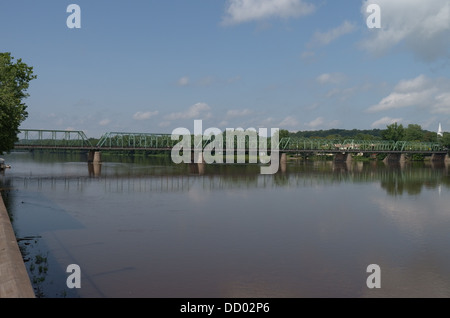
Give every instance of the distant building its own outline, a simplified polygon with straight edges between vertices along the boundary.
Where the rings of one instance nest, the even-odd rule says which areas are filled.
[[[439,127],[438,130],[437,135],[443,137],[443,133],[441,125],[441,123],[439,123]]]

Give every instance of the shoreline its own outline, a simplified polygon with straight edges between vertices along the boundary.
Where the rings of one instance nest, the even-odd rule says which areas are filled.
[[[35,298],[34,291],[19,248],[17,242],[17,240],[1,194],[0,197],[0,298]]]

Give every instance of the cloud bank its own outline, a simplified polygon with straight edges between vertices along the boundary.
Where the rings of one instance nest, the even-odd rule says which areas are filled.
[[[302,0],[228,0],[226,6],[225,15],[222,21],[222,25],[234,25],[247,22],[261,20],[271,18],[294,18],[310,14],[315,11],[315,6]]]

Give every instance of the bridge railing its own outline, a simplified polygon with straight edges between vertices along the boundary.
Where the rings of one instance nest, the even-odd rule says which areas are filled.
[[[445,150],[439,143],[410,141],[396,141],[398,142],[381,140],[365,140],[347,139],[343,140],[311,138],[283,138],[280,142],[280,150],[319,151],[358,151],[365,152],[369,151],[373,152],[378,151],[382,152],[389,151],[400,151],[404,152],[413,151],[428,152],[441,151]]]
[[[171,134],[134,133],[121,132],[108,132],[103,135],[97,143],[96,148],[101,149],[167,149],[171,148],[181,141],[181,138],[186,138],[190,139],[190,147],[193,149],[204,149],[207,145],[220,138],[222,139],[222,146],[224,150],[228,147],[233,147],[236,149],[259,149],[260,143],[263,142],[267,145],[267,149],[271,149],[273,141],[269,137],[267,140],[256,137],[258,136],[232,135],[221,136],[217,137],[205,138],[201,136],[196,137],[191,135],[179,136],[173,140]],[[284,142],[283,141],[282,140],[272,147],[277,147]]]
[[[161,134],[139,133],[110,132],[109,132],[103,135],[98,142],[96,146],[98,148],[112,149],[116,148],[125,149],[141,149],[164,148],[170,148],[174,146],[177,142],[171,140],[171,134]]]
[[[34,148],[38,147],[49,148],[72,148],[70,147],[79,148],[92,148],[92,145],[88,138],[83,131],[54,130],[43,130],[25,129],[21,129],[18,135],[18,140],[15,144],[16,148]]]

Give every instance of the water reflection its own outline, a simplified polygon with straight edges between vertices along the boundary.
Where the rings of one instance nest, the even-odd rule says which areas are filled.
[[[113,162],[106,161],[100,164],[80,162],[56,163],[62,158],[60,154],[37,156],[33,154],[28,157],[21,154],[17,156],[13,154],[8,162],[15,162],[14,173],[9,173],[3,178],[9,182],[21,180],[25,188],[49,186],[54,188],[57,183],[65,188],[76,187],[81,189],[94,180],[104,183],[108,189],[123,189],[127,192],[132,191],[189,191],[189,185],[198,177],[202,177],[201,184],[205,189],[214,190],[237,188],[255,188],[294,187],[347,183],[369,183],[378,182],[389,196],[418,195],[425,189],[441,189],[450,187],[448,163],[423,162],[411,163],[387,163],[372,161],[368,162],[296,161],[287,164],[274,175],[260,175],[260,166],[244,164],[213,164],[197,163],[176,165],[167,163],[167,158],[120,158]],[[85,159],[78,156],[69,156],[68,159]],[[44,163],[52,161],[51,166]]]
[[[102,163],[88,163],[88,172],[90,177],[100,177],[101,175],[101,171]]]
[[[147,159],[141,158],[106,158],[97,171],[79,158],[69,156],[70,161],[41,156],[39,160],[25,154],[12,154],[8,160],[14,167],[0,178],[3,187],[15,190],[9,204],[17,232],[41,236],[50,255],[62,269],[69,264],[79,264],[84,272],[81,297],[335,297],[432,296],[450,296],[450,260],[449,235],[450,217],[448,211],[450,181],[447,164],[407,163],[403,165],[386,165],[381,162],[334,163],[330,161],[293,161],[274,175],[261,175],[259,165],[173,165],[164,158]],[[368,291],[365,287],[367,264],[381,265],[383,275],[381,291]],[[60,281],[54,276],[55,285],[64,284],[67,277],[62,270]]]

